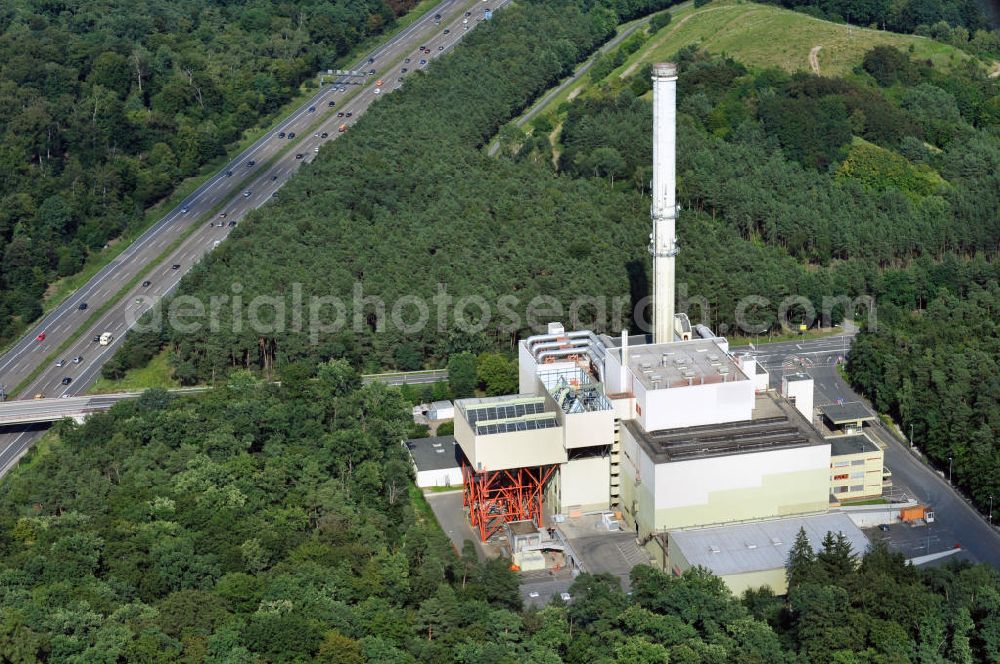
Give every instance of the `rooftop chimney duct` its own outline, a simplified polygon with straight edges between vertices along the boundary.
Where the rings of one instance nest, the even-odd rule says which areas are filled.
[[[676,140],[676,91],[677,69],[674,63],[659,63],[652,66],[653,104],[653,170],[651,215],[653,224],[650,247],[653,260],[653,343],[674,342],[675,294],[675,258],[678,252],[675,235],[676,231],[675,224],[677,214],[675,164]]]

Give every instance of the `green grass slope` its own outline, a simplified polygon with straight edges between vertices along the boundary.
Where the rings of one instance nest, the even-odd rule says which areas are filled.
[[[644,63],[666,60],[684,46],[696,44],[712,52],[728,54],[746,65],[754,67],[777,67],[790,71],[811,71],[810,50],[820,47],[816,55],[820,72],[825,75],[844,75],[861,62],[865,52],[878,45],[890,45],[905,51],[913,47],[912,57],[931,60],[937,68],[946,68],[972,56],[956,48],[927,38],[837,24],[773,6],[742,2],[718,1],[697,9],[688,6],[674,13],[673,21],[654,36],[618,70],[612,76],[632,73]]]

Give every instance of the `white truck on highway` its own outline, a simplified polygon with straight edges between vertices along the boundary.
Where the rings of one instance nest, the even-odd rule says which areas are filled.
[[[113,339],[113,335],[109,332],[105,332],[100,335],[99,341],[100,345],[105,346],[109,345]]]

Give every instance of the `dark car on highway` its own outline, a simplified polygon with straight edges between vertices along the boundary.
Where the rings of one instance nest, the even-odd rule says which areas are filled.
[[[328,107],[332,107],[335,106],[335,102],[334,100],[330,100],[329,102],[328,100]]]
[[[295,159],[299,160],[303,159],[304,155],[303,153],[297,153],[295,157]]]
[[[149,287],[151,284],[152,283],[148,280],[142,282],[142,287]]]
[[[62,385],[68,385],[72,382],[72,378],[70,377],[64,377],[61,382],[62,382]]]
[[[292,139],[296,136],[295,132],[289,132],[288,135],[288,139]]]
[[[81,310],[85,310],[88,308],[88,304],[85,302],[81,302],[78,307],[80,311]]]
[[[179,264],[173,264],[171,267],[171,269],[176,270],[180,268],[182,266]]]

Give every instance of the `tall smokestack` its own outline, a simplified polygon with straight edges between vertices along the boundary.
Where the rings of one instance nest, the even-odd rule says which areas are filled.
[[[650,248],[653,259],[653,343],[674,342],[675,288],[675,259],[677,252],[675,223],[677,214],[675,164],[676,140],[676,91],[677,69],[674,63],[659,63],[652,66],[653,106],[653,169],[651,214],[653,225]]]

